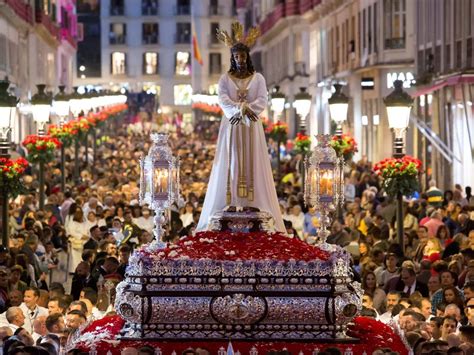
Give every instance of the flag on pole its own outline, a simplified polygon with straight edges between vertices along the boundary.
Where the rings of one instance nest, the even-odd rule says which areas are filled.
[[[193,30],[193,40],[192,38],[193,46],[193,53],[194,57],[198,63],[202,66],[203,64],[203,62],[201,54],[199,48],[197,37],[196,33]]]

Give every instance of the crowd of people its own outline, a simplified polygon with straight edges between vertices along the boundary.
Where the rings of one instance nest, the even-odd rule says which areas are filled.
[[[115,127],[113,136],[100,140],[95,160],[87,167],[83,158],[80,179],[73,182],[73,151],[66,150],[67,190],[61,192],[58,162],[49,163],[46,170],[46,204],[43,210],[38,209],[37,172],[31,168],[24,180],[28,192],[12,201],[10,208],[10,246],[0,248],[0,337],[3,341],[4,354],[30,353],[25,349],[34,348],[41,353],[58,354],[67,350],[66,343],[88,322],[114,313],[114,286],[124,278],[129,258],[134,249],[153,240],[153,212],[138,203],[139,158],[148,152],[150,141],[138,128]],[[442,191],[431,180],[429,189],[420,192],[419,198],[404,201],[404,247],[398,245],[395,227],[395,203],[385,196],[378,177],[372,172],[370,163],[363,159],[347,167],[345,197],[346,201],[341,218],[334,218],[328,242],[344,247],[352,256],[355,279],[360,281],[364,290],[362,314],[399,327],[416,354],[427,353],[432,350],[453,354],[474,354],[474,198],[469,187]],[[165,241],[172,242],[193,233],[198,221],[213,160],[219,122],[207,122],[196,126],[190,135],[173,132],[169,141],[174,153],[181,159],[181,200],[171,209],[170,218],[165,228]],[[305,207],[300,179],[301,155],[289,154],[282,162],[282,173],[276,186],[281,210],[289,237],[305,239],[316,235],[319,227],[318,211]],[[269,153],[275,168],[276,145],[269,139]]]

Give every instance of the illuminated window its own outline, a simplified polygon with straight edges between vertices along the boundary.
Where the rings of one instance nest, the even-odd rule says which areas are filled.
[[[385,25],[385,48],[390,49],[394,49],[405,48],[406,26],[406,7],[405,0],[385,0],[384,3]]]
[[[188,84],[184,84],[180,85],[175,85],[174,88],[174,104],[177,105],[190,105],[191,103],[192,91],[192,86]]]
[[[116,75],[122,75],[126,74],[126,54],[123,52],[113,52],[111,55],[111,74]]]
[[[191,64],[190,59],[191,57],[189,52],[178,52],[176,53],[175,62],[175,74],[178,75],[189,75],[191,70]]]
[[[150,75],[158,74],[158,53],[152,52],[145,52],[143,55],[143,74]]]

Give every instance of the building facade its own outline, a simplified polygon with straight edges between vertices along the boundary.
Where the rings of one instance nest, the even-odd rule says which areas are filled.
[[[474,118],[473,114],[474,88],[474,50],[473,46],[474,26],[472,19],[474,15],[474,0],[448,0],[426,1],[416,1],[417,41],[416,49],[417,87],[414,114],[418,129],[414,134],[416,153],[426,164],[429,169],[427,176],[435,179],[442,188],[452,189],[455,184],[474,186]]]
[[[8,77],[11,85],[22,106],[27,106],[32,95],[36,93],[36,84],[46,84],[48,91],[56,93],[58,85],[64,85],[68,88],[72,88],[73,68],[73,62],[76,50],[76,17],[74,0],[58,0],[54,2],[46,0],[29,1],[23,0],[0,0],[0,78]],[[35,132],[35,128],[30,115],[27,110],[20,110],[19,114],[13,123],[12,140],[18,142],[27,134]]]
[[[214,92],[219,78],[229,64],[230,57],[229,50],[217,41],[215,35],[217,27],[230,30],[235,9],[231,0],[207,0],[203,1],[179,0],[174,1],[154,0],[80,0],[79,17],[83,25],[85,38],[94,36],[87,24],[93,23],[92,32],[101,34],[91,46],[90,40],[80,44],[77,58],[75,86],[97,86],[114,90],[125,89],[131,92],[146,92],[158,95],[162,113],[178,111],[190,113],[191,109],[191,94],[202,92]],[[202,60],[202,65],[194,58],[193,47],[193,34],[195,34]],[[92,53],[92,45],[97,49]]]

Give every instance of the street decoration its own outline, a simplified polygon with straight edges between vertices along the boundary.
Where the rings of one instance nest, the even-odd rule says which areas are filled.
[[[344,161],[350,161],[353,157],[354,153],[358,151],[357,144],[354,138],[347,134],[343,134],[341,135],[333,135],[330,144],[332,148],[336,151],[337,156],[343,155]]]
[[[61,142],[56,138],[46,135],[42,136],[38,135],[28,135],[22,143],[28,152],[27,156],[27,160],[31,163],[41,163],[39,162],[48,163],[54,159],[54,151],[61,147]]]
[[[297,133],[297,135],[295,139],[295,151],[298,153],[305,155],[310,152],[311,142],[311,138],[303,133]]]
[[[28,166],[28,161],[22,157],[15,159],[1,157],[0,160],[0,191],[7,191],[10,197],[14,198],[26,190],[23,185],[22,176]]]
[[[59,140],[64,147],[70,147],[74,139],[78,132],[72,121],[63,124],[62,127],[55,125],[50,125],[48,131],[48,135]]]
[[[386,158],[376,164],[373,169],[377,174],[383,178],[383,183],[382,185],[387,194],[392,197],[396,197],[398,193],[407,196],[411,195],[419,189],[418,176],[421,172],[421,168],[422,164],[420,160],[410,156],[405,156],[401,158]]]

